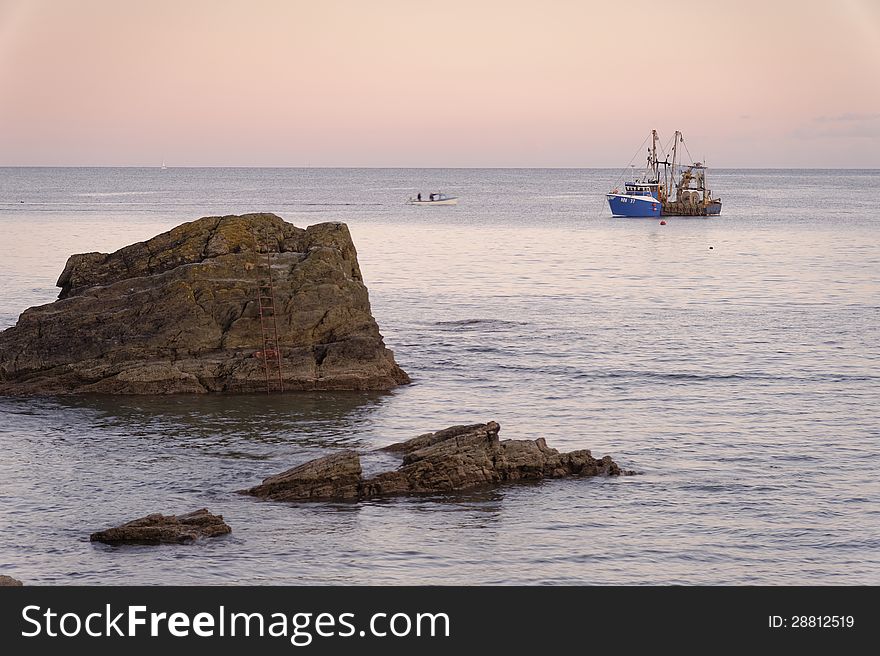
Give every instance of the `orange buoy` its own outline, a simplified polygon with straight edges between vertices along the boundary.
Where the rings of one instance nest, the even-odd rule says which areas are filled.
[[[661,220],[660,223],[660,225],[666,225],[666,221],[665,220]]]

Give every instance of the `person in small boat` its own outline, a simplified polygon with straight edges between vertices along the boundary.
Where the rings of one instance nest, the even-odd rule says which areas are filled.
[[[417,195],[417,201],[419,201],[419,203],[422,199],[420,191]]]

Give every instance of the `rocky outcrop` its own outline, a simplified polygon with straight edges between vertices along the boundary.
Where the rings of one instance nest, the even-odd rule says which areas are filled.
[[[374,320],[349,231],[343,223],[325,223],[299,229],[271,213],[202,218],[110,254],[90,253],[71,256],[59,279],[59,301],[25,310],[15,326],[0,333],[0,395],[90,393],[146,394],[266,391],[266,362],[268,356],[272,389],[299,390],[384,390],[409,381],[385,345]],[[265,353],[260,305],[260,285],[267,280],[271,269],[275,320],[262,311],[271,336],[277,325],[278,348]],[[278,384],[276,350],[281,359],[281,380]]]
[[[495,421],[484,424],[455,426],[386,447],[380,451],[402,455],[402,463],[398,468],[364,479],[359,455],[353,451],[344,451],[311,461],[265,480],[259,485],[240,492],[266,499],[284,501],[333,500],[357,500],[408,494],[453,492],[514,481],[575,476],[618,475],[624,473],[609,456],[596,460],[587,449],[562,454],[547,446],[543,437],[536,440],[499,440],[500,427]]]
[[[6,575],[0,575],[0,587],[22,587],[23,583],[17,579]]]
[[[110,544],[175,544],[191,542],[201,538],[214,537],[230,533],[232,528],[223,521],[222,516],[212,514],[206,509],[200,509],[189,513],[177,516],[172,515],[152,514],[126,523],[120,526],[91,534],[89,540]]]
[[[282,473],[265,479],[260,485],[242,492],[256,496],[279,501],[324,500],[330,499],[345,500],[356,500],[361,497],[362,471],[359,455],[355,451],[347,450],[307,462]]]

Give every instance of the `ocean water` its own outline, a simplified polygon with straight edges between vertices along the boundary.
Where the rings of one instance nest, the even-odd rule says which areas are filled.
[[[340,220],[350,225],[379,329],[414,383],[391,392],[147,398],[3,398],[0,407],[0,572],[38,584],[880,584],[880,224],[878,171],[710,170],[710,182],[725,209],[714,218],[614,219],[602,198],[619,174],[611,170],[124,169],[0,169],[0,329],[13,325],[22,309],[55,299],[55,282],[70,253],[114,250],[200,216],[257,211],[273,211],[297,225]],[[233,492],[309,459],[342,448],[372,449],[450,424],[498,420],[502,438],[543,438],[560,450],[588,448],[640,473],[631,477],[549,481],[460,494],[352,504],[278,504],[241,497]],[[112,547],[89,543],[88,533],[153,512],[179,513],[205,506],[223,515],[234,529],[230,536],[186,546]],[[461,197],[458,207],[409,207],[402,202],[411,194],[438,190]]]

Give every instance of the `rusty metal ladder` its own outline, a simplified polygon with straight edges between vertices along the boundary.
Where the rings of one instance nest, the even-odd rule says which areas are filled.
[[[257,354],[263,359],[266,381],[266,392],[270,395],[273,391],[284,392],[281,352],[279,348],[275,298],[272,270],[272,252],[269,248],[268,234],[265,241],[261,248],[266,254],[266,275],[258,281],[258,304],[263,346],[263,350]]]

